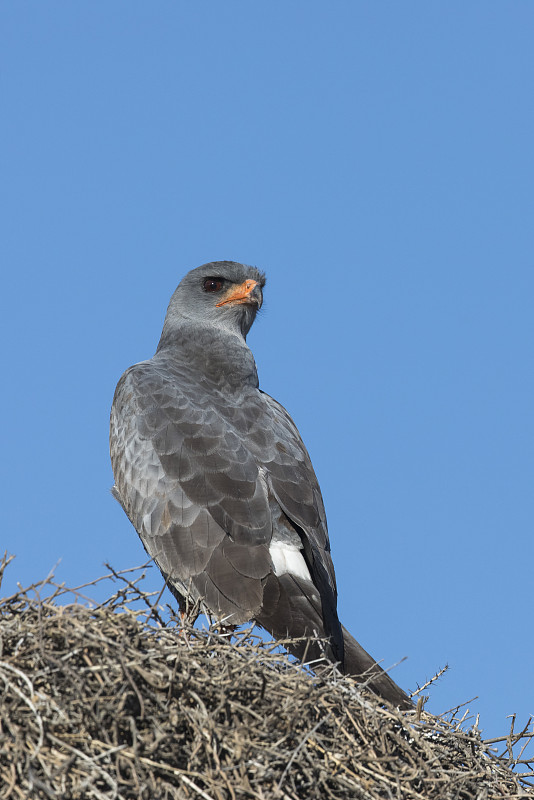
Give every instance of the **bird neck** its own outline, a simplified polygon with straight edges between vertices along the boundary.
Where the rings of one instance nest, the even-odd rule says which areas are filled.
[[[164,360],[172,370],[185,370],[195,376],[200,376],[200,381],[206,389],[210,384],[218,389],[234,390],[246,386],[258,387],[258,375],[253,355],[241,334],[216,326],[197,325],[186,323],[173,330],[172,334],[162,337],[155,358]]]

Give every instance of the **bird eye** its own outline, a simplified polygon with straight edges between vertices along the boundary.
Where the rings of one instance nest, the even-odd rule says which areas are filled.
[[[223,287],[224,281],[220,278],[207,278],[204,280],[203,287],[204,291],[209,292],[216,292],[220,291]]]

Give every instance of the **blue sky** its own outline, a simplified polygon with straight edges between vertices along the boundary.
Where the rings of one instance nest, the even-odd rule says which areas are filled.
[[[513,711],[523,722],[534,709],[532,678],[533,475],[534,103],[534,5],[530,2],[216,2],[24,0],[0,5],[1,190],[4,370],[3,549],[17,554],[4,589],[42,578],[59,558],[58,578],[76,584],[101,574],[106,559],[118,569],[136,565],[145,557],[137,536],[108,490],[112,482],[107,446],[109,408],[116,382],[126,367],[154,353],[169,297],[185,271],[209,260],[230,259],[257,265],[268,273],[265,307],[249,338],[264,389],[286,405],[302,432],[322,486],[329,521],[342,621],[371,653],[388,665],[409,656],[393,675],[407,689],[422,683],[448,661],[452,669],[433,691],[429,708],[436,713],[470,699],[488,736],[506,732]]]

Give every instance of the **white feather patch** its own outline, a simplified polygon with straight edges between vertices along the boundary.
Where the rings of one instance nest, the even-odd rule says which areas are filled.
[[[274,571],[277,576],[287,573],[311,582],[311,576],[301,551],[297,546],[280,542],[271,542],[269,551],[274,567]]]

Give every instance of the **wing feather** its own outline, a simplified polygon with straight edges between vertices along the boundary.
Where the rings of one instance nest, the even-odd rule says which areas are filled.
[[[202,600],[211,612],[238,621],[261,617],[267,577],[277,582],[268,548],[271,539],[301,546],[315,585],[304,587],[313,606],[321,596],[326,635],[339,636],[336,612],[336,587],[321,492],[307,451],[293,421],[281,405],[254,387],[246,387],[232,402],[195,380],[186,368],[178,374],[176,365],[162,365],[156,358],[131,367],[118,384],[112,412],[112,458],[119,496],[145,547],[179,594]]]

